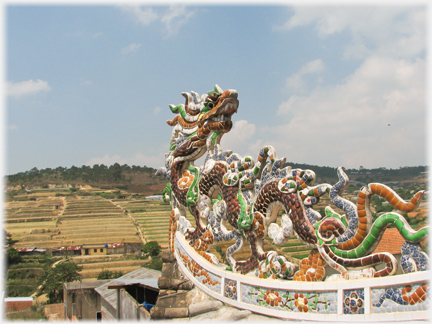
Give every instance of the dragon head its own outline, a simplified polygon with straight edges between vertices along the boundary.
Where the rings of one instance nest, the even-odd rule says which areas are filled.
[[[204,106],[198,118],[198,125],[200,129],[207,123],[215,122],[222,123],[220,128],[222,132],[227,132],[232,128],[231,116],[237,111],[239,103],[238,98],[237,100],[238,95],[237,91],[231,89],[224,91],[218,86],[216,84],[215,91],[209,92],[204,102]]]
[[[199,97],[197,93],[194,92],[182,94],[186,99],[185,105],[170,105],[171,112],[179,114],[175,118],[167,122],[170,126],[174,126],[171,139],[170,155],[173,160],[195,160],[204,154],[207,149],[212,149],[215,144],[219,144],[222,135],[230,131],[232,127],[231,116],[237,112],[239,103],[237,91],[231,89],[223,91],[217,84],[213,90]]]

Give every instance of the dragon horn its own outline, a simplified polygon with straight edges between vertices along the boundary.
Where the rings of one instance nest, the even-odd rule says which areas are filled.
[[[182,111],[184,111],[184,105],[182,104],[175,106],[171,104],[170,103],[169,107],[173,113],[178,113]]]
[[[175,106],[171,104],[170,103],[169,107],[173,113],[178,113],[179,111],[179,106]]]
[[[187,92],[183,92],[182,94],[186,99],[186,108],[191,101],[192,101],[191,94]]]
[[[194,103],[197,104],[200,102],[200,98],[199,94],[193,91],[191,91],[191,93],[193,100]]]
[[[222,94],[223,92],[222,88],[218,85],[216,84],[214,88],[214,90],[217,94],[218,93]]]

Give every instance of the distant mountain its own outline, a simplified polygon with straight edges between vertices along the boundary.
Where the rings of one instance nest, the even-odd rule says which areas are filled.
[[[28,171],[6,176],[6,187],[29,188],[33,187],[48,188],[51,184],[61,185],[87,185],[109,189],[110,188],[118,188],[138,193],[149,194],[161,193],[167,182],[164,177],[155,175],[157,170],[153,168],[144,166],[144,167],[134,165],[130,166],[126,164],[122,165],[116,163],[108,167],[104,165],[84,166],[79,167],[73,166],[69,168],[62,167],[41,169],[34,168]],[[398,169],[376,168],[378,169],[368,169],[361,167],[358,169],[344,169],[353,184],[360,187],[362,183],[379,182],[383,183],[402,182],[415,182],[426,183],[427,166],[416,166],[414,167],[402,167]],[[291,166],[292,168],[309,169],[314,171],[317,178],[315,183],[328,183],[333,184],[338,181],[337,173],[337,169],[332,167],[304,164],[291,162],[287,162],[284,166]]]
[[[104,165],[84,166],[79,167],[73,166],[71,168],[59,167],[53,169],[49,168],[40,170],[35,168],[28,171],[6,176],[6,187],[30,188],[34,187],[47,188],[54,184],[57,185],[71,185],[75,186],[84,185],[88,185],[107,189],[114,188],[123,189],[132,192],[147,194],[160,194],[168,181],[163,177],[154,175],[157,170],[153,168],[144,166],[144,167],[134,165],[130,166],[126,164],[122,165],[116,163],[108,167]]]
[[[361,167],[358,169],[343,169],[351,181],[356,181],[365,183],[374,182],[379,182],[383,183],[388,182],[412,181],[417,177],[426,178],[427,166],[415,166],[413,167],[401,167],[397,169],[378,168],[374,169],[368,169]],[[291,168],[309,169],[315,172],[317,178],[315,183],[328,183],[332,184],[338,181],[337,172],[337,168],[296,163],[292,162],[288,162],[284,165],[293,167]]]

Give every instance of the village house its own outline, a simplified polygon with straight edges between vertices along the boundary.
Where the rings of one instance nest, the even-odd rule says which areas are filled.
[[[21,247],[17,248],[17,250],[20,255],[38,255],[45,254],[47,250],[45,249],[39,249],[35,247]]]
[[[102,321],[109,320],[150,320],[150,314],[144,307],[143,303],[154,305],[156,302],[159,294],[158,279],[161,275],[160,271],[144,268],[140,268],[131,272],[108,283],[102,285],[95,289],[97,293],[101,296],[101,305]]]
[[[160,271],[144,268],[140,268],[116,279],[96,280],[64,283],[64,321],[77,320],[94,320],[111,321],[119,319],[124,320],[150,320],[150,315],[142,303],[154,305],[157,300],[159,292],[158,279],[161,275]]]
[[[81,251],[81,255],[106,255],[108,252],[106,245],[107,244],[84,244],[86,245],[82,245]]]
[[[101,300],[100,295],[94,290],[101,285],[111,281],[110,279],[107,280],[95,280],[83,281],[67,282],[63,284],[64,288],[63,292],[64,308],[64,320],[96,320],[101,319],[101,315],[100,311],[101,305]]]
[[[64,246],[66,247],[61,247],[57,249],[55,248],[52,249],[52,256],[61,256],[68,255],[70,256],[81,255],[82,246]]]

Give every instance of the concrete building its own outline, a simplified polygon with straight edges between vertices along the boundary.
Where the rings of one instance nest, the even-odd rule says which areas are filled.
[[[151,196],[146,196],[145,199],[148,200],[158,200],[163,201],[163,196],[161,195],[155,195]]]
[[[35,247],[21,247],[17,248],[17,250],[20,255],[38,255],[45,254],[47,250],[45,249],[39,249]]]
[[[58,256],[71,255],[69,256],[81,255],[81,252],[82,246],[64,246],[57,249],[55,248],[52,249],[52,256]]]
[[[108,252],[107,248],[105,244],[89,244],[85,245],[82,245],[81,251],[81,255],[106,255]]]
[[[144,268],[140,268],[125,275],[102,285],[94,289],[101,297],[101,321],[130,320],[150,320],[150,315],[143,305],[144,302],[154,305],[156,302],[159,294],[158,279],[161,275],[160,271]]]
[[[109,243],[105,245],[107,249],[107,254],[121,254],[126,253],[125,246],[125,244],[121,243]]]
[[[64,283],[63,297],[64,301],[64,320],[95,320],[100,319],[101,299],[99,294],[94,289],[111,281],[110,279],[106,280],[100,280],[82,281],[68,282]]]

